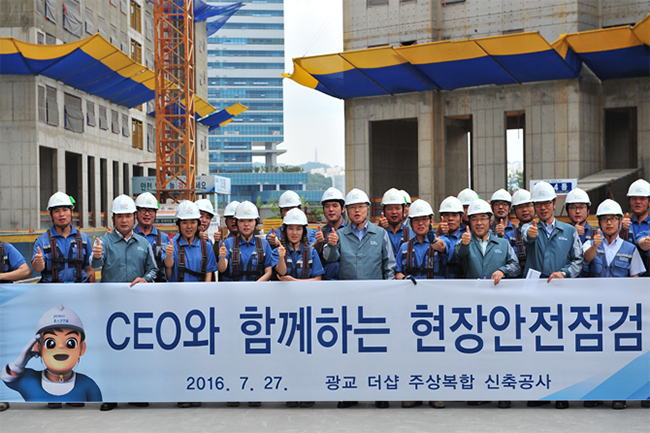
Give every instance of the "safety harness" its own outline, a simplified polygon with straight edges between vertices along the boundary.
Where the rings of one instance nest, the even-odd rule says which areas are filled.
[[[185,261],[186,261],[186,254],[185,250],[188,245],[180,245],[180,237],[177,243],[179,248],[178,253],[178,282],[184,282],[185,274],[189,274],[193,276],[198,277],[201,282],[206,282],[206,273],[208,257],[207,242],[199,238],[201,247],[201,262],[200,271],[198,272],[191,269],[187,268]]]
[[[409,241],[409,225],[407,224],[405,224],[403,228],[403,234],[402,243]]]
[[[264,274],[264,251],[261,240],[257,237],[254,237],[256,246],[257,260],[258,261],[256,270],[252,271],[244,270],[243,272],[241,269],[240,236],[237,236],[234,240],[233,248],[231,254],[232,277],[233,281],[240,281],[242,276],[253,276],[256,280]]]
[[[9,255],[5,256],[4,248],[4,244],[1,240],[0,243],[0,273],[4,273],[5,271],[5,262],[9,265],[8,269],[10,269],[10,265],[9,261],[8,256]],[[0,280],[0,282],[5,282],[5,280]]]
[[[302,275],[300,279],[308,279],[309,271],[312,267],[312,261],[310,257],[310,246],[307,242],[303,242],[302,247]],[[289,253],[288,255],[289,249],[286,244],[287,243],[283,239],[282,244],[287,252],[284,257],[285,263],[288,269]],[[296,266],[292,266],[292,270],[296,270]],[[297,278],[294,274],[294,278]],[[304,264],[307,263],[307,266]]]
[[[426,274],[428,279],[433,279],[436,275],[445,277],[440,271],[436,273],[435,262],[439,252],[435,250],[433,243],[429,243],[429,247],[423,258],[423,260],[420,266],[414,266],[416,256],[414,246],[415,239],[410,239],[408,242],[406,252],[406,267],[405,269],[406,275],[414,276],[418,274]]]
[[[82,282],[83,277],[82,273],[83,257],[84,245],[87,243],[82,240],[81,234],[78,230],[75,235],[74,243],[76,246],[77,252],[76,257],[73,257],[73,244],[71,244],[67,258],[63,257],[56,245],[56,238],[51,236],[51,230],[47,231],[49,245],[45,245],[43,248],[43,254],[51,253],[52,268],[51,271],[44,270],[42,273],[46,274],[51,273],[53,283],[59,283],[59,264],[69,263],[76,265],[76,282],[78,283]]]
[[[526,260],[526,253],[520,227],[516,227],[514,231],[515,231],[515,247],[520,267],[523,269],[525,268]]]

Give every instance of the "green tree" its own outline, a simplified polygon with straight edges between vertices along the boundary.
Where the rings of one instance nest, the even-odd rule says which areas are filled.
[[[257,197],[256,206],[259,208],[263,207],[262,206],[262,201],[261,196],[259,196]]]
[[[332,179],[326,177],[321,174],[313,174],[309,173],[307,183],[307,190],[314,191],[321,190],[325,190],[332,186]]]
[[[516,171],[508,174],[508,190],[511,194],[518,189],[523,188],[524,186],[523,171]]]

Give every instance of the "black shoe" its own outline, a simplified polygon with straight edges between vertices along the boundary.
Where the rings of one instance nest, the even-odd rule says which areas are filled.
[[[315,402],[311,401],[302,401],[304,402],[300,402],[299,405],[302,408],[309,408],[314,406]]]
[[[444,401],[429,401],[429,404],[432,408],[441,409],[446,407],[446,405]]]
[[[100,407],[100,411],[110,411],[117,407],[117,403],[102,403]]]
[[[48,403],[47,406],[47,408],[52,409],[58,409],[62,408],[62,403]]]
[[[650,400],[642,400],[641,402],[641,406],[647,408],[649,408],[650,406]]]
[[[248,406],[251,407],[259,407],[263,404],[260,402],[248,402]]]
[[[227,402],[227,407],[239,407],[240,405],[240,403],[238,402]]]
[[[619,410],[625,409],[626,407],[626,401],[613,401],[612,404],[612,409]]]
[[[587,408],[593,408],[603,404],[603,401],[584,401],[583,406]]]
[[[491,401],[469,401],[468,400],[467,405],[472,406],[477,406],[485,404],[491,403]]]
[[[511,408],[512,404],[511,401],[498,401],[498,408]]]
[[[86,405],[83,403],[66,403],[66,405],[77,408],[79,407],[83,407]]]
[[[420,406],[424,403],[421,401],[402,401],[401,406],[403,408],[411,408],[419,406]]]
[[[192,402],[190,403],[191,407],[201,407],[202,402]]]
[[[191,407],[191,403],[187,402],[178,402],[177,405],[177,407],[182,408],[189,408]]]
[[[358,401],[339,401],[337,405],[337,408],[348,408],[352,406],[358,405]]]
[[[286,407],[291,408],[295,408],[300,406],[300,402],[296,401],[289,401],[285,403]]]
[[[569,408],[569,402],[567,401],[556,401],[555,404],[555,408],[558,409],[565,409]]]
[[[10,408],[10,404],[6,402],[0,402],[0,412],[2,412]]]
[[[149,405],[149,403],[147,402],[132,402],[127,404],[138,407],[148,407]]]
[[[376,401],[375,404],[376,408],[381,408],[381,409],[385,408],[389,408],[389,402],[387,401]]]
[[[528,401],[527,403],[527,407],[538,407],[550,404],[552,402],[548,401]]]

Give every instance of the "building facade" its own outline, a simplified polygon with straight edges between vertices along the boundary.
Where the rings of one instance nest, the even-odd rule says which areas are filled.
[[[131,109],[73,88],[59,81],[40,75],[2,75],[0,86],[0,149],[5,157],[0,160],[0,230],[27,230],[47,227],[50,219],[46,211],[48,198],[59,189],[75,197],[78,216],[74,223],[86,228],[110,226],[110,206],[114,197],[120,194],[131,194],[131,177],[136,176],[155,176],[155,119],[147,114],[154,110],[153,101]],[[153,3],[148,0],[47,0],[21,1],[5,0],[0,2],[0,37],[10,37],[35,44],[55,45],[76,42],[98,32],[132,59],[150,68],[154,68],[154,50]],[[195,25],[195,94],[207,100],[207,43],[205,23]],[[208,174],[207,128],[197,123],[196,136],[197,174]]]
[[[208,101],[218,109],[223,109],[239,101],[250,109],[237,117],[230,124],[210,132],[209,142],[210,154],[210,174],[223,174],[253,169],[253,156],[263,157],[267,166],[277,166],[277,156],[287,151],[276,148],[283,140],[283,94],[281,73],[284,69],[284,0],[243,0],[244,5],[221,29],[218,33],[208,38]],[[211,0],[210,3],[232,3],[232,0]]]
[[[345,103],[346,136],[345,141],[347,190],[353,187],[364,189],[373,197],[380,197],[387,188],[395,186],[438,205],[447,195],[455,195],[469,185],[485,198],[507,185],[507,130],[516,129],[523,131],[523,186],[527,188],[530,180],[578,178],[578,182],[608,170],[619,171],[619,181],[590,190],[593,203],[599,203],[610,190],[621,204],[626,203],[625,193],[630,182],[650,173],[650,78],[642,77],[601,81],[584,66],[580,78],[520,84],[479,86],[449,91],[428,91],[381,96],[350,98]],[[527,2],[490,2],[474,0],[447,3],[435,0],[345,0],[344,5],[344,51],[388,45],[395,47],[436,41],[465,39],[535,31],[551,43],[563,34],[634,24],[650,12],[649,0],[571,0]]]

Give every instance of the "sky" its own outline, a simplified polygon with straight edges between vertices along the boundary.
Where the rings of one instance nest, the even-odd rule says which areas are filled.
[[[278,162],[290,165],[296,165],[314,161],[315,152],[318,148],[318,161],[333,166],[344,166],[344,106],[343,101],[323,94],[313,89],[306,88],[286,78],[283,80],[284,92],[284,143],[278,147],[288,151],[278,158]],[[285,73],[293,72],[292,58],[334,53],[343,51],[342,9],[342,0],[284,0],[285,22]]]

